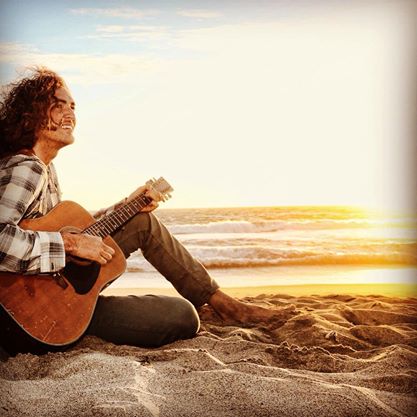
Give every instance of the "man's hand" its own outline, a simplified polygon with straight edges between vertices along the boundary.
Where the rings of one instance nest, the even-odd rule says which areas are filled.
[[[63,240],[66,254],[97,262],[104,265],[111,260],[113,255],[115,252],[113,248],[104,243],[101,237],[84,234],[80,234],[65,232],[61,233]]]
[[[132,194],[129,195],[126,202],[128,202],[132,200],[139,195],[145,192],[146,196],[152,199],[152,202],[141,210],[143,212],[149,212],[155,210],[158,206],[158,201],[164,201],[164,199],[162,195],[151,187],[147,185],[144,185],[135,190]]]

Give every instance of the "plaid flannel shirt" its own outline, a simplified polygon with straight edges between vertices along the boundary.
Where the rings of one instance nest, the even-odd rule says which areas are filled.
[[[65,267],[65,253],[63,241],[60,232],[49,232],[24,230],[17,225],[22,219],[35,218],[44,215],[60,201],[61,194],[55,170],[52,163],[47,166],[38,158],[33,155],[29,156],[20,154],[0,159],[0,271],[5,271],[34,274],[55,272]]]

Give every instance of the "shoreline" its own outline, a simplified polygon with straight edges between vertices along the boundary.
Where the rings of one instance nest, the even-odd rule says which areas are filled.
[[[412,266],[403,267],[395,266],[373,266],[369,265],[355,266],[332,265],[324,266],[304,266],[278,267],[274,266],[253,268],[208,269],[209,274],[219,284],[222,289],[226,289],[263,287],[268,288],[273,287],[273,292],[280,290],[274,287],[282,287],[286,290],[292,290],[293,286],[297,294],[301,290],[303,294],[310,294],[300,289],[318,286],[336,285],[349,290],[353,287],[344,287],[351,285],[366,285],[377,286],[386,284],[397,285],[405,284],[410,285],[417,285],[417,268]],[[152,269],[148,271],[127,271],[112,283],[109,288],[130,288],[161,289],[171,289],[172,285],[157,271]],[[391,292],[387,294],[400,295],[405,292]],[[388,287],[382,290],[385,295]],[[412,293],[416,295],[416,291],[411,289]]]
[[[417,297],[417,283],[413,284],[403,283],[380,283],[376,284],[319,284],[285,285],[255,286],[237,287],[225,287],[221,289],[229,295],[237,297],[253,297],[258,295],[271,294],[275,295],[279,294],[283,294],[291,296],[304,296],[341,294],[360,295],[398,297],[404,298],[413,297]],[[101,293],[104,295],[116,295],[120,296],[131,295],[142,295],[149,294],[178,296],[177,292],[174,288],[138,287],[126,288],[108,287]]]

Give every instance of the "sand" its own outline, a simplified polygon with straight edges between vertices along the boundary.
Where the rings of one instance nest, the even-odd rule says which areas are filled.
[[[117,346],[93,337],[85,337],[69,351],[39,356],[24,354],[0,362],[0,416],[7,416],[203,416],[333,416],[417,416],[417,298],[376,295],[309,295],[261,294],[244,298],[247,302],[274,308],[294,304],[299,313],[286,322],[269,323],[245,328],[231,323],[224,324],[209,307],[203,308],[201,330],[195,338],[178,342],[156,349],[145,349],[127,346]]]

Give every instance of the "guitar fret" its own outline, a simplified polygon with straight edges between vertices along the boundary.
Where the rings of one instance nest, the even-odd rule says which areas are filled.
[[[84,231],[86,233],[92,235],[96,235],[97,231],[95,224],[92,225]]]
[[[103,226],[103,230],[107,232],[109,235],[112,231],[112,229],[108,224],[108,222],[104,222]]]
[[[123,222],[126,222],[129,218],[130,217],[127,212],[126,214],[124,209],[122,212],[121,210],[120,217],[122,218]]]
[[[111,218],[109,218],[108,223],[109,223],[111,227],[116,228],[120,225],[116,223],[115,219]]]

